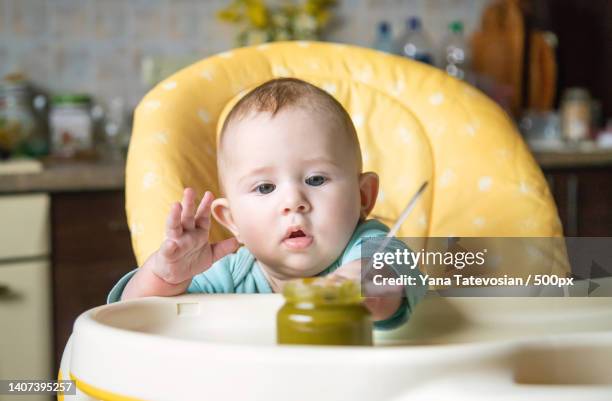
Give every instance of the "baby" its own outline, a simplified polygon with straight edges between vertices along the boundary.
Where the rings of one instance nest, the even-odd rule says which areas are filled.
[[[187,292],[224,293],[263,293],[280,292],[288,281],[297,278],[331,274],[359,281],[361,270],[361,240],[366,237],[384,237],[389,228],[374,220],[366,220],[377,199],[378,177],[374,172],[362,172],[362,159],[356,131],[348,114],[338,102],[324,91],[301,80],[286,78],[266,82],[249,93],[236,104],[228,115],[222,128],[218,151],[218,173],[223,197],[216,199],[207,191],[196,209],[194,189],[185,189],[182,202],[172,205],[166,224],[166,238],[158,250],[149,257],[142,267],[122,278],[109,295],[109,302],[145,296],[172,296]],[[393,327],[404,321],[423,293],[423,288],[398,288],[383,296],[366,298],[365,305],[370,309],[376,328]],[[208,242],[211,215],[235,236],[215,244]]]

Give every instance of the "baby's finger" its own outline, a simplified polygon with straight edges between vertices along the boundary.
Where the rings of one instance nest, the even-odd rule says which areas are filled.
[[[363,301],[364,306],[368,309],[370,313],[376,315],[379,311],[381,307],[381,305],[384,301],[384,299],[380,297],[366,297]]]
[[[181,214],[182,208],[180,203],[176,202],[171,207],[170,213],[167,218],[166,227],[166,237],[169,238],[176,239],[180,237],[183,231],[183,228],[181,224]]]
[[[350,262],[341,266],[331,274],[331,275],[345,279],[356,281],[361,281],[361,260],[356,260],[351,262]]]
[[[164,257],[170,259],[176,256],[175,254],[178,249],[178,246],[176,242],[170,239],[166,239],[162,244],[160,248],[160,254]]]
[[[393,315],[397,311],[400,306],[402,301],[401,297],[389,298],[391,297],[366,297],[364,301],[364,306],[369,310],[374,321],[387,319]]]
[[[213,193],[206,191],[198,207],[195,217],[196,226],[205,230],[208,231],[210,227],[210,221],[211,205],[214,198]]]
[[[195,191],[191,188],[185,188],[183,195],[182,205],[181,222],[184,229],[189,230],[193,230],[195,227],[195,201]]]

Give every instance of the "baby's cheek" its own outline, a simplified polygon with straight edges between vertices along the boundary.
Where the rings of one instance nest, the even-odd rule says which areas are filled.
[[[263,236],[264,238],[268,237],[266,234],[266,228],[263,219],[260,222],[259,216],[254,215],[246,217],[242,229],[242,234],[245,239],[251,242],[261,240]],[[269,226],[268,231],[269,233]]]
[[[265,225],[266,218],[264,214],[261,210],[253,210],[253,206],[247,203],[240,203],[236,209],[241,211],[235,215],[236,223],[242,241],[247,245],[257,239],[265,236],[266,229]]]
[[[330,241],[338,247],[343,247],[351,236],[359,219],[359,204],[349,197],[345,196],[339,199],[335,199],[335,206],[329,209],[326,218],[325,230]]]

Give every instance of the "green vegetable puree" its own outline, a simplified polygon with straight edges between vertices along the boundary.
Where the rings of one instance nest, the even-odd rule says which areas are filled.
[[[372,324],[369,312],[362,303],[359,286],[350,280],[343,280],[323,277],[317,278],[300,279],[287,283],[283,292],[286,302],[277,315],[277,343],[282,344],[335,345],[372,345]]]

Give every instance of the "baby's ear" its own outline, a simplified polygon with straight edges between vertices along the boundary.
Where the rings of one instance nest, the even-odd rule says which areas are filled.
[[[377,174],[373,172],[367,172],[361,174],[359,180],[360,193],[361,209],[361,217],[366,218],[374,207],[377,198],[379,186],[379,179]]]
[[[218,222],[231,232],[236,238],[240,242],[241,242],[238,229],[235,223],[230,209],[228,200],[225,198],[217,198],[212,202],[211,209],[212,214],[216,221]]]

